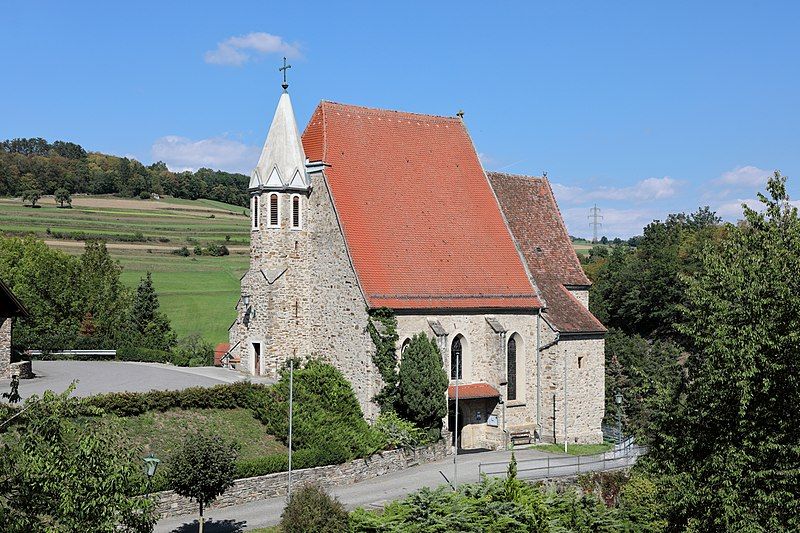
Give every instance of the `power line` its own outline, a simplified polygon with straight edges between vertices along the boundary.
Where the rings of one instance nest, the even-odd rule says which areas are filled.
[[[588,218],[590,221],[589,225],[593,230],[593,238],[592,242],[597,244],[598,240],[598,230],[602,227],[602,223],[603,217],[600,213],[601,210],[595,204],[591,209],[590,207]]]

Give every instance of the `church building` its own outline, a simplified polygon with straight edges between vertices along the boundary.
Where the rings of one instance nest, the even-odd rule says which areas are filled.
[[[275,377],[287,357],[319,357],[333,363],[351,382],[367,419],[375,419],[379,410],[373,399],[384,385],[371,358],[376,350],[368,330],[371,309],[390,308],[397,318],[399,365],[405,345],[420,331],[437,342],[450,380],[448,429],[457,433],[462,448],[500,448],[519,435],[550,442],[591,443],[602,441],[601,424],[604,413],[604,328],[588,309],[589,282],[578,261],[547,179],[485,171],[461,116],[449,117],[368,108],[322,101],[300,135],[289,95],[284,86],[261,156],[251,176],[251,267],[241,280],[242,296],[237,305],[237,319],[230,329],[230,352],[242,372]]]

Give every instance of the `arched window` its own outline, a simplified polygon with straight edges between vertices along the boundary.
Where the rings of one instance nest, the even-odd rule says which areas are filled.
[[[516,400],[517,396],[517,342],[513,336],[508,340],[507,351],[507,400]]]
[[[461,337],[460,335],[453,340],[451,347],[450,379],[455,380],[463,379],[462,371],[463,361],[463,351]]]
[[[404,340],[401,346],[400,354],[403,355],[410,344],[411,340],[407,338],[407,339]]]
[[[291,221],[292,228],[300,228],[301,224],[300,199],[300,195],[294,195],[292,198],[292,223]]]
[[[269,206],[269,223],[270,227],[279,227],[279,198],[278,194],[272,193],[269,198],[270,203]]]
[[[252,229],[254,230],[258,229],[259,223],[259,196],[251,196],[251,215]]]

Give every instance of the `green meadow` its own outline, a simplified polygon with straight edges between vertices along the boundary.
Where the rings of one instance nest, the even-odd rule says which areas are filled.
[[[5,235],[34,235],[45,240],[49,245],[70,253],[81,253],[84,239],[96,237],[106,240],[110,252],[124,267],[122,280],[134,289],[146,272],[151,271],[162,309],[169,317],[179,337],[194,333],[215,344],[228,340],[227,329],[236,317],[234,308],[240,293],[239,280],[249,265],[249,213],[241,207],[210,200],[189,200],[169,198],[153,200],[81,195],[74,197],[72,209],[59,209],[52,197],[41,198],[38,208],[24,207],[20,199],[0,198],[0,232]],[[212,243],[225,244],[232,254],[224,257],[196,256],[182,257],[171,252],[185,245],[191,252],[195,245],[205,246]]]

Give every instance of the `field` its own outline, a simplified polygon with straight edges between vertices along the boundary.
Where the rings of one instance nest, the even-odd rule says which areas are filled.
[[[95,237],[105,239],[110,252],[123,264],[123,282],[134,288],[147,271],[152,272],[153,281],[159,295],[162,310],[166,312],[179,336],[199,332],[208,342],[217,343],[227,340],[227,329],[235,318],[234,308],[240,291],[239,279],[249,266],[249,215],[243,208],[209,200],[188,200],[168,198],[160,200],[143,200],[102,196],[74,196],[72,209],[59,209],[51,196],[40,199],[40,208],[24,207],[19,199],[0,198],[0,232],[5,235],[20,235],[33,234],[45,240],[50,246],[75,254],[82,252],[85,238]],[[232,255],[221,257],[199,256],[181,257],[170,252],[185,245],[191,250],[196,245],[206,246],[211,243],[226,244]]]

